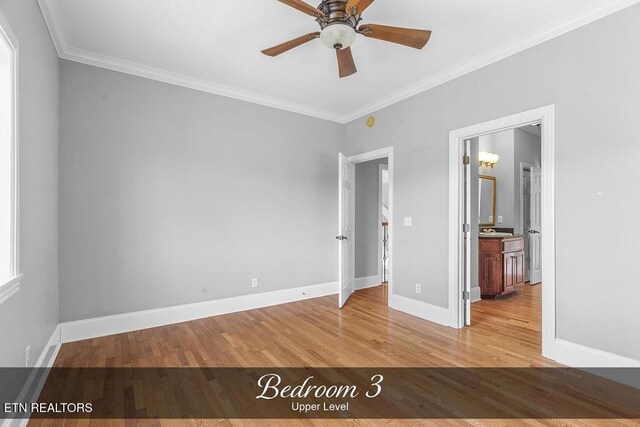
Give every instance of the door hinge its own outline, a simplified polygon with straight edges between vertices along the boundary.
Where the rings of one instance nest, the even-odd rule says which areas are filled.
[[[463,300],[465,301],[470,300],[470,292],[468,291],[463,291]]]
[[[469,165],[470,163],[470,156],[466,155],[464,156],[463,157],[463,164],[465,165]]]
[[[465,233],[469,233],[471,231],[470,228],[470,224],[463,224],[463,232]]]

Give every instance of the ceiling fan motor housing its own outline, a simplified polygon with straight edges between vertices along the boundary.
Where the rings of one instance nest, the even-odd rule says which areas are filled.
[[[346,11],[346,7],[348,0],[323,0],[318,7],[325,15],[317,19],[317,21],[322,29],[320,37],[322,43],[327,47],[338,50],[349,47],[355,41],[356,35],[356,27],[360,20],[359,16],[355,16],[349,15]]]

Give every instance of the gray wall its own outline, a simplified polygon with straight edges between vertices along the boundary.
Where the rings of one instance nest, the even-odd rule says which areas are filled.
[[[387,164],[387,158],[355,164],[355,278],[374,276],[378,274],[378,228],[380,227],[378,214],[379,209],[378,200],[379,190],[378,186],[379,180],[379,164]]]
[[[61,61],[60,226],[61,322],[334,281],[337,277],[336,247],[337,213],[337,156],[342,140],[341,125],[72,62]],[[251,289],[251,278],[259,278],[259,288]]]
[[[58,96],[58,58],[36,2],[21,0],[0,0],[0,8],[19,42],[20,56],[19,70],[20,134],[20,183],[21,269],[24,275],[20,291],[0,306],[0,366],[25,366],[25,346],[31,345],[31,366],[35,363],[58,322]]]
[[[375,128],[367,128],[362,118],[346,125],[347,154],[365,152],[393,144],[395,148],[395,217],[413,216],[413,227],[396,227],[394,231],[394,292],[440,306],[447,307],[448,228],[442,225],[448,223],[448,133],[452,130],[549,104],[557,106],[556,222],[557,230],[557,336],[562,339],[640,360],[640,341],[636,338],[640,325],[640,312],[636,306],[640,291],[632,266],[640,256],[636,233],[618,224],[634,224],[640,213],[640,193],[636,187],[636,160],[640,155],[640,79],[640,56],[636,55],[639,40],[640,4],[625,10],[377,112]],[[423,283],[422,294],[415,295],[414,283]],[[609,221],[605,218],[616,218],[615,224]]]
[[[479,138],[479,151],[487,151],[500,156],[499,161],[495,164],[493,168],[479,167],[479,173],[483,175],[492,176],[496,178],[496,207],[494,219],[495,227],[506,228],[514,228],[514,222],[514,130],[508,130],[499,133],[483,136]],[[502,223],[498,222],[498,216],[502,216]],[[477,187],[472,187],[477,191]],[[472,212],[477,213],[477,210]]]

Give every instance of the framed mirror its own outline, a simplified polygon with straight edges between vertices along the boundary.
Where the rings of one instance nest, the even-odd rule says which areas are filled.
[[[479,227],[491,227],[495,226],[496,195],[496,177],[481,175],[479,177]]]

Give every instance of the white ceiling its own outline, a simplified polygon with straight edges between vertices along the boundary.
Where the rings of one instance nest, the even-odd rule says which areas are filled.
[[[316,40],[274,58],[261,55],[260,50],[318,29],[314,19],[275,0],[38,0],[61,57],[319,117],[344,122],[380,108],[512,54],[635,3],[640,0],[377,0],[364,14],[363,22],[433,30],[430,42],[422,51],[359,36],[352,48],[358,73],[345,79],[338,79],[335,53]]]

